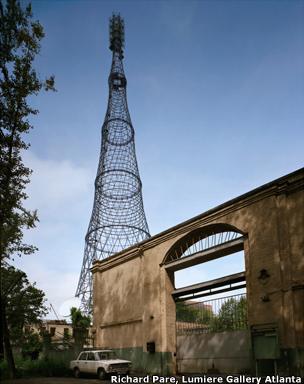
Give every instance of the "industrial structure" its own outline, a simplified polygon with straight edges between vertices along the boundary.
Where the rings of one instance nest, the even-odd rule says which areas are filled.
[[[127,104],[126,91],[127,82],[123,67],[124,31],[124,22],[120,15],[113,15],[110,20],[110,49],[113,53],[111,69],[109,77],[109,99],[104,123],[102,127],[102,138],[101,151],[95,184],[95,193],[93,210],[85,240],[85,246],[83,262],[76,294],[81,300],[81,309],[87,314],[91,313],[92,299],[92,280],[90,268],[95,260],[103,260],[124,249],[150,237],[149,231],[144,211],[142,196],[142,186],[139,174],[135,151],[134,132]]]
[[[278,374],[304,376],[304,167],[225,203],[173,227],[111,257],[94,263],[93,270],[94,304],[93,323],[94,346],[114,348],[121,356],[132,360],[134,370],[165,375],[178,373],[249,373],[261,376]],[[198,284],[176,288],[174,278],[177,271],[225,257],[233,265],[235,253],[244,252],[245,269],[229,275],[224,274],[215,280],[204,279]],[[185,317],[178,321],[177,308],[182,300],[192,299],[190,305],[197,305],[198,298],[209,298],[216,293],[229,291],[229,295],[246,285],[246,294],[220,298],[220,309],[213,309],[212,300],[199,304],[203,316],[198,316],[194,324]],[[226,310],[233,306],[235,310]]]
[[[93,210],[86,238],[84,257],[77,293],[82,301],[82,310],[93,315],[92,335],[95,347],[114,349],[121,357],[132,361],[133,371],[170,375],[178,373],[253,374],[258,376],[273,375],[304,375],[304,168],[300,169],[233,199],[150,238],[143,207],[141,183],[135,154],[134,131],[128,110],[126,96],[126,79],[123,68],[124,25],[120,15],[113,15],[110,21],[110,48],[114,54],[109,79],[109,102],[102,130],[102,147],[95,185],[95,197]],[[175,286],[175,272],[226,257],[233,265],[238,252],[244,256],[244,268],[225,275],[220,267],[217,279],[203,279],[197,284],[180,287]]]

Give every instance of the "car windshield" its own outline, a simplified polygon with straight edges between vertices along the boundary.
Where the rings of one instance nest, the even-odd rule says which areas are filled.
[[[113,351],[106,351],[104,352],[98,352],[98,356],[99,360],[110,359],[117,359],[117,356],[115,352]]]

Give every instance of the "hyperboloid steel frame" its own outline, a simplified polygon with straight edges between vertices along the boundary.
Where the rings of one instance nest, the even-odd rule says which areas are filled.
[[[110,19],[110,49],[113,53],[111,69],[109,77],[109,96],[108,105],[102,131],[102,140],[101,151],[95,184],[95,193],[93,209],[85,241],[84,257],[76,294],[81,300],[81,308],[84,313],[90,314],[92,307],[92,278],[90,270],[94,261],[104,259],[124,249],[150,237],[142,200],[142,188],[135,151],[134,132],[127,104],[126,91],[127,83],[123,67],[124,29],[124,22],[120,15],[113,15]]]

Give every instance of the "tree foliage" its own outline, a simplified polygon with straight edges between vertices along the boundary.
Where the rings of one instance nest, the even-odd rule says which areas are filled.
[[[231,331],[236,330],[243,329],[247,327],[247,302],[245,296],[238,299],[232,297],[223,303],[219,311],[218,316],[214,319],[213,326],[217,331]]]
[[[222,304],[218,312],[213,312],[211,305],[201,303],[197,303],[189,305],[184,302],[176,302],[176,322],[195,323],[210,332],[217,332],[238,330],[247,328],[247,306],[246,297],[242,297],[238,298],[234,297],[230,297]],[[192,329],[198,329],[197,327]]]
[[[27,228],[33,228],[38,219],[36,211],[30,211],[24,207],[24,201],[27,197],[25,189],[32,171],[24,165],[22,159],[22,152],[30,146],[22,137],[30,131],[32,126],[29,120],[31,115],[35,115],[39,112],[30,106],[28,100],[29,96],[37,95],[42,88],[46,90],[54,90],[54,76],[42,81],[33,67],[33,62],[40,49],[40,42],[44,35],[43,28],[39,22],[32,20],[31,4],[24,11],[17,0],[1,1],[0,6],[0,145],[0,250],[1,262],[15,254],[19,255],[32,253],[36,249],[34,246],[23,243],[23,231]]]
[[[70,310],[70,315],[72,323],[73,330],[73,334],[76,346],[81,347],[82,347],[88,335],[88,330],[90,326],[91,321],[90,317],[83,315],[79,308],[75,308],[77,307],[72,307]]]
[[[70,310],[70,315],[72,323],[72,326],[75,328],[88,328],[90,325],[90,317],[83,315],[79,308],[75,308],[77,307],[72,307]]]
[[[210,320],[210,319],[213,315],[212,309],[207,306],[202,304],[203,303],[189,304],[191,305],[184,303],[186,302],[177,302],[176,305],[176,320],[180,322],[187,322],[207,324]]]
[[[29,181],[31,170],[23,164],[22,153],[29,148],[29,143],[24,140],[24,136],[29,133],[31,127],[30,118],[39,112],[30,106],[29,97],[36,95],[43,89],[48,90],[54,90],[54,76],[42,81],[33,67],[34,58],[40,51],[40,42],[44,35],[43,26],[37,21],[33,20],[32,10],[30,3],[24,10],[18,0],[0,0],[0,6],[0,250],[1,272],[0,277],[1,293],[0,297],[1,313],[1,326],[0,359],[3,354],[3,344],[11,378],[15,376],[15,369],[14,360],[11,348],[9,326],[11,309],[9,302],[13,297],[8,300],[2,290],[7,272],[4,268],[4,263],[14,255],[31,254],[37,247],[23,242],[23,233],[25,229],[33,228],[38,219],[36,211],[31,211],[25,208],[24,203],[27,197],[25,189]],[[16,322],[19,317],[18,313],[24,313],[19,307],[16,316]],[[28,295],[33,288],[29,286],[27,291]],[[12,329],[16,330],[15,325],[11,324]],[[24,282],[24,276],[20,280]],[[11,289],[15,289],[12,284]]]
[[[11,343],[21,346],[25,343],[23,329],[25,325],[30,324],[38,323],[41,317],[47,313],[47,309],[44,305],[44,293],[29,282],[25,273],[12,267],[6,267],[2,264],[1,269],[1,294],[0,298],[1,312],[1,336],[4,338],[1,341],[1,347],[4,347],[5,355],[8,365],[10,377],[13,378],[16,376],[16,372],[13,353],[12,352]]]
[[[25,331],[23,335],[22,342],[20,345],[21,346],[22,354],[23,358],[31,358],[29,359],[34,360],[38,359],[39,354],[42,350],[43,343],[42,342],[41,337],[39,334],[32,331]]]
[[[13,344],[19,345],[23,343],[25,335],[24,331],[24,327],[36,324],[40,325],[41,319],[48,311],[45,305],[45,296],[44,292],[36,287],[35,284],[31,284],[28,279],[26,273],[11,266],[6,268],[2,268],[2,293],[3,297],[7,321],[10,333],[11,340]]]

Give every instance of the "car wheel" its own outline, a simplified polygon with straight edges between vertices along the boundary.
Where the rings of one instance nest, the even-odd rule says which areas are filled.
[[[100,380],[104,380],[106,377],[106,373],[104,369],[103,368],[99,368],[97,373],[98,377]]]
[[[80,370],[78,368],[74,368],[73,373],[75,378],[80,378]]]

